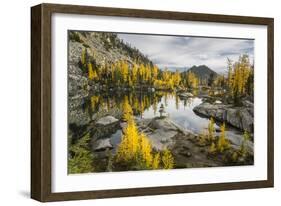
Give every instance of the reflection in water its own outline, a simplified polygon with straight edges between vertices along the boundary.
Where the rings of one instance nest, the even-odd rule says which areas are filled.
[[[153,110],[154,114],[156,114],[158,102],[160,101],[163,96],[166,96],[166,94],[161,92],[148,93],[132,92],[123,93],[110,93],[96,94],[90,97],[90,104],[88,105],[89,109],[89,113],[93,114],[99,111],[100,109],[107,110],[114,107],[121,108],[125,100],[126,99],[127,99],[130,105],[131,105],[135,115],[142,115],[144,111],[151,107]]]
[[[193,112],[193,108],[198,105],[202,103],[202,100],[196,97],[197,98],[190,98],[186,100],[180,100],[177,96],[171,95],[167,95],[158,102],[157,108],[159,108],[162,103],[165,105],[165,110],[169,115],[170,118],[176,123],[183,127],[196,133],[198,133],[202,132],[202,130],[206,129],[208,125],[208,120],[207,118],[203,118],[197,115]],[[155,115],[154,111],[152,107],[151,107],[146,110],[145,110],[143,114],[143,118],[153,118]]]
[[[196,133],[203,133],[207,129],[209,120],[206,118],[197,115],[193,112],[193,108],[198,105],[202,103],[201,99],[197,97],[185,99],[180,99],[175,93],[169,92],[148,92],[144,93],[136,92],[126,92],[108,93],[98,94],[92,95],[87,101],[86,99],[83,107],[87,107],[85,110],[89,112],[91,118],[93,114],[98,113],[102,110],[107,111],[115,107],[121,109],[124,102],[126,98],[132,107],[135,116],[139,118],[153,118],[160,115],[159,113],[159,109],[162,103],[164,105],[166,113],[168,113],[169,117],[176,123],[181,126]],[[115,145],[119,144],[121,136],[121,132],[122,131],[118,130],[111,135],[111,143]],[[228,135],[236,135],[240,133],[238,130],[228,127]],[[218,129],[220,125],[215,125],[216,129]]]

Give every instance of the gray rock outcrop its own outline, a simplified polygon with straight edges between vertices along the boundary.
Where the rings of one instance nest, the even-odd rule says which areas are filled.
[[[190,98],[194,96],[192,93],[187,92],[183,92],[178,94],[179,97],[184,99],[185,98]]]
[[[104,151],[108,149],[113,149],[113,146],[110,141],[110,138],[105,138],[107,139],[100,139],[96,140],[93,144],[93,150],[96,151]]]
[[[88,96],[89,87],[88,86],[88,81],[87,77],[83,76],[81,68],[79,67],[79,63],[81,59],[82,49],[83,51],[83,46],[82,44],[78,42],[74,42],[70,41],[69,43],[68,68],[68,92],[69,98],[82,98]]]
[[[93,136],[98,139],[103,138],[107,138],[112,134],[117,131],[120,127],[119,122],[119,120],[112,116],[108,115],[108,116],[103,117],[96,121],[93,127]]]
[[[137,124],[140,130],[146,134],[150,140],[152,145],[155,150],[163,150],[163,149],[171,147],[174,143],[174,139],[173,138],[181,132],[179,128],[167,117],[163,118],[159,118],[157,117],[152,119],[147,120],[147,119],[143,120],[139,120],[138,119]]]
[[[208,117],[212,117],[217,120],[223,122],[225,122],[231,125],[244,131],[253,132],[254,127],[253,108],[251,107],[232,107],[232,105],[228,105],[216,104],[215,105],[205,102],[195,107],[194,107],[193,111],[200,115],[202,115]]]
[[[107,126],[118,122],[119,120],[112,116],[108,116],[110,115],[103,117],[99,119],[96,123],[97,125],[102,126]]]

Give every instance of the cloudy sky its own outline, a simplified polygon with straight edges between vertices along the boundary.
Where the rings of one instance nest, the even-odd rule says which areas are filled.
[[[233,60],[237,60],[240,55],[245,53],[249,55],[252,63],[254,55],[254,40],[236,39],[211,38],[197,37],[162,36],[152,35],[121,34],[120,34],[118,34],[119,37],[133,46],[139,49],[142,53],[146,55],[156,64],[161,68],[168,67],[183,67],[188,68],[194,65],[206,65],[218,73],[226,73],[226,61],[228,57]]]

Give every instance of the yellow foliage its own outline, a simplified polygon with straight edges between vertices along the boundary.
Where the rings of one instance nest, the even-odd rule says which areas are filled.
[[[215,125],[214,119],[211,117],[208,125],[208,139],[209,141],[213,141],[214,139]]]
[[[156,79],[157,81],[159,71],[157,70],[159,70],[157,66],[154,65],[152,69],[152,74],[154,82]]]
[[[86,49],[84,48],[83,47],[81,57],[81,61],[82,65],[85,65],[86,63]]]
[[[174,159],[171,153],[168,149],[165,149],[162,154],[162,158],[160,158],[160,153],[154,154],[151,143],[148,137],[143,133],[139,133],[136,125],[133,118],[132,110],[127,98],[126,97],[124,103],[123,108],[123,112],[124,110],[123,118],[128,120],[127,122],[128,124],[126,128],[124,129],[121,141],[117,149],[116,158],[115,158],[117,162],[126,162],[130,165],[133,165],[141,169],[157,169],[163,166],[164,169],[170,169],[174,167]],[[160,167],[160,162],[162,164]]]
[[[122,81],[125,83],[127,83],[128,79],[129,69],[128,65],[126,61],[121,61],[120,64],[120,70],[122,77]]]
[[[223,88],[225,84],[225,77],[223,76],[217,76],[215,79],[213,84],[218,87],[222,87]]]
[[[138,68],[137,65],[134,65],[132,69],[132,76],[131,74],[132,78],[132,82],[133,84],[137,83]]]
[[[216,151],[216,146],[214,142],[212,142],[211,147],[210,145],[209,152],[210,154],[214,154]]]
[[[88,63],[88,77],[90,80],[97,79],[98,76],[95,70],[94,71],[91,63]]]
[[[181,77],[179,71],[177,70],[173,76],[173,78],[172,79],[175,86],[179,86],[181,79]]]
[[[145,134],[141,133],[139,136],[139,140],[140,144],[139,152],[141,159],[145,164],[146,168],[150,168],[152,165],[153,158],[151,144],[148,138]]]
[[[123,103],[122,110],[123,108],[123,120],[127,122],[129,122],[133,120],[133,111],[129,103],[128,98],[126,95],[124,102]]]
[[[152,169],[158,169],[159,168],[160,160],[160,154],[158,151],[154,156],[152,163]]]
[[[240,147],[239,152],[242,156],[243,156],[247,155],[247,151],[248,153],[246,145],[247,141],[250,139],[250,135],[246,130],[243,135],[243,141]]]
[[[233,64],[232,64],[231,60],[228,60],[228,86],[232,95],[237,97],[238,96],[246,94],[246,87],[249,80],[249,77],[252,73],[253,72],[249,61],[249,57],[247,55],[244,55],[240,56],[238,61]]]
[[[130,121],[124,131],[121,142],[118,147],[117,154],[117,161],[123,161],[121,160],[127,161],[132,160],[136,160],[137,157],[137,153],[139,149],[139,135],[134,121]]]
[[[229,148],[229,146],[230,146],[228,141],[225,136],[225,124],[224,122],[221,126],[221,133],[217,143],[217,149],[219,152],[223,152],[225,150]]]
[[[228,69],[228,78],[227,76],[228,80],[228,87],[231,88],[233,84],[233,70],[232,61],[229,59],[227,59]]]
[[[153,155],[151,143],[146,135],[142,133],[138,133],[137,128],[134,121],[133,120],[128,123],[128,125],[123,134],[121,142],[118,147],[116,157],[117,162],[121,162],[124,161],[129,163],[130,162],[135,162],[138,167],[138,168],[147,169],[158,169],[159,167],[160,157],[158,153],[154,156]]]
[[[238,153],[237,152],[233,152],[231,156],[231,160],[234,162],[236,162],[238,158]]]
[[[139,68],[139,73],[140,81],[143,82],[145,78],[145,68],[144,64],[141,64]]]
[[[142,64],[134,63],[130,64],[125,60],[119,60],[114,63],[107,64],[107,63],[99,67],[99,72],[91,71],[91,68],[88,68],[89,74],[89,79],[99,80],[104,83],[104,82],[108,82],[118,86],[128,86],[133,88],[137,85],[145,84],[148,86],[154,86],[160,89],[173,89],[180,86],[182,82],[181,73],[178,71],[174,72],[168,71],[167,67],[163,72],[157,66],[148,64]],[[81,61],[84,67],[86,63],[86,51],[85,48],[82,52]],[[193,77],[193,85],[198,85],[198,79]]]
[[[191,88],[198,88],[199,80],[193,72],[189,71],[190,72],[187,72],[186,78],[187,86]]]
[[[95,109],[96,105],[99,103],[100,97],[99,95],[95,95],[90,98],[91,102],[91,108],[94,109]]]
[[[174,159],[171,153],[168,149],[165,149],[163,152],[162,158],[163,168],[166,169],[172,169],[174,166]]]

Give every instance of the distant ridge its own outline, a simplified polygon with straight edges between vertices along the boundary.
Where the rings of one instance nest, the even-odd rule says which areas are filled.
[[[196,65],[193,66],[186,71],[189,72],[189,71],[193,72],[199,79],[204,80],[209,79],[212,74],[213,76],[214,77],[218,76],[218,74],[207,66],[205,65],[194,66]]]
[[[179,73],[183,72],[187,70],[187,67],[167,67],[168,70],[174,72],[179,71],[177,72],[181,72]],[[166,68],[161,68],[159,69],[163,70]]]

